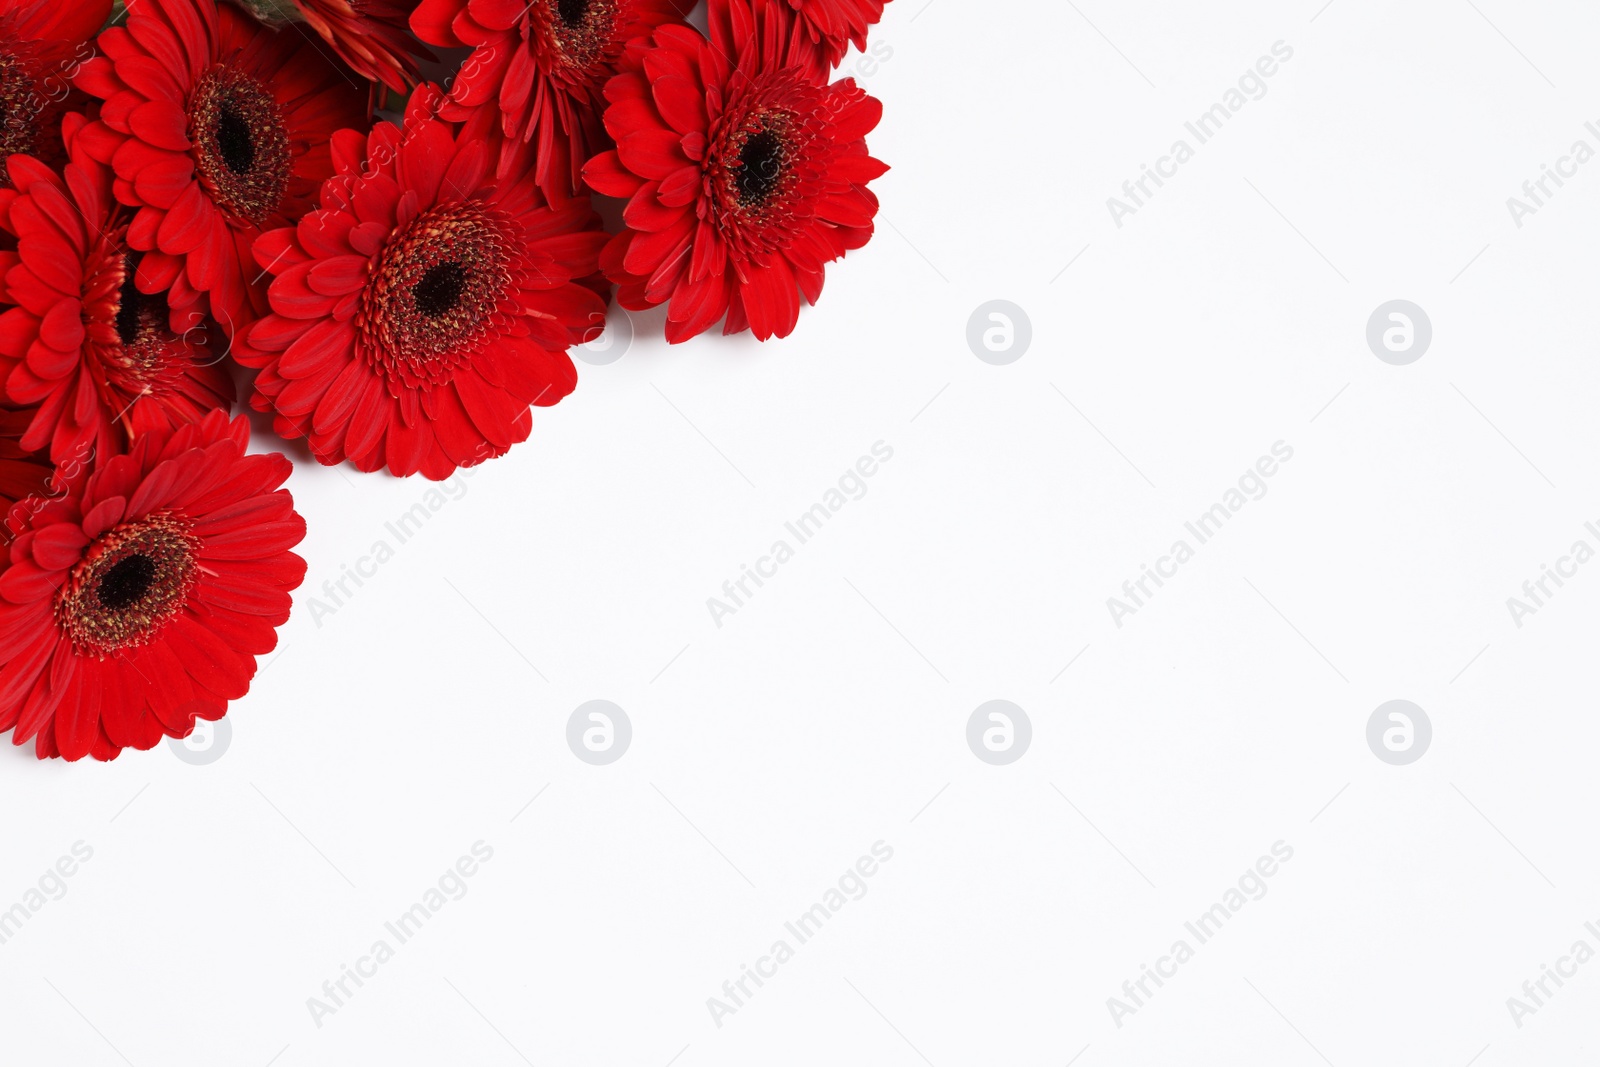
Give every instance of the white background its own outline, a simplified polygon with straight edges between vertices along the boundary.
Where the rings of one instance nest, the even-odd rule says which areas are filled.
[[[430,486],[298,461],[291,486],[307,523],[308,583],[215,763],[191,766],[165,746],[104,765],[37,764],[9,746],[0,761],[0,909],[12,905],[80,839],[94,855],[0,951],[0,1061],[31,1065],[699,1065],[1573,1064],[1595,1053],[1600,962],[1590,963],[1518,1028],[1505,1004],[1600,919],[1593,649],[1600,565],[1589,565],[1518,629],[1505,603],[1599,519],[1595,237],[1600,219],[1600,160],[1588,165],[1519,230],[1505,202],[1600,120],[1599,15],[1590,4],[1491,0],[1175,3],[895,0],[873,38],[893,51],[863,82],[886,106],[870,148],[889,163],[876,239],[829,270],[827,291],[786,342],[707,336],[669,350],[649,314],[622,360],[594,367],[511,455],[482,469],[339,610],[313,621],[308,598],[358,560]],[[1295,456],[1138,614],[1114,626],[1106,602],[1281,439]],[[881,439],[895,456],[745,607],[716,627],[705,605]],[[1121,229],[1105,204],[1282,39],[1294,58]],[[895,850],[867,887],[719,1028],[707,1004],[880,839]],[[1136,1014],[1115,1023],[1106,1004],[1281,839],[1295,857]],[[494,858],[319,1027],[308,1004],[480,839]],[[967,318],[989,299],[1012,300],[1032,318],[1032,347],[1008,367],[982,363],[966,345]],[[1366,347],[1368,315],[1398,297],[1428,311],[1434,342],[1416,364],[1391,367]],[[1394,768],[1367,749],[1367,717],[1397,697],[1425,708],[1435,735],[1422,760]],[[590,767],[566,746],[567,717],[591,698],[626,708],[634,741],[619,762]],[[1034,741],[1017,763],[987,766],[966,745],[968,715],[997,697],[1027,710]]]

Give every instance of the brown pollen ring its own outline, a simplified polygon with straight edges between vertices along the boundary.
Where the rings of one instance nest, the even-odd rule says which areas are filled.
[[[260,226],[278,209],[286,192],[293,168],[287,125],[281,109],[268,87],[252,76],[218,65],[207,70],[200,78],[190,102],[188,132],[197,171],[214,203],[237,222]]]
[[[145,644],[184,607],[197,579],[199,539],[190,534],[188,522],[171,513],[159,513],[135,522],[120,525],[100,535],[85,551],[83,559],[71,570],[57,597],[55,611],[58,623],[71,639],[78,655],[101,657]]]

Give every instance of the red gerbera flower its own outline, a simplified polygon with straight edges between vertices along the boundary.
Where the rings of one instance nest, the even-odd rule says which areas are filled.
[[[277,28],[293,23],[306,23],[328,43],[348,66],[363,76],[403,94],[418,78],[417,58],[434,59],[433,54],[414,39],[406,25],[418,0],[238,0],[264,22]]]
[[[0,253],[0,302],[19,305],[0,314],[0,390],[12,404],[34,406],[19,445],[26,451],[46,449],[57,463],[72,455],[110,455],[124,450],[130,437],[196,420],[212,409],[230,407],[235,396],[231,378],[211,349],[201,297],[177,277],[167,293],[141,271],[141,254],[128,248],[126,235],[133,212],[114,202],[110,169],[79,153],[61,178],[27,155],[11,155],[7,168],[13,188],[0,190],[0,228],[19,238],[15,253]],[[68,114],[63,125],[69,152],[87,120]]]
[[[248,690],[258,656],[272,650],[290,609],[290,592],[304,579],[305,563],[291,551],[306,531],[283,484],[292,466],[279,454],[245,455],[249,422],[214,413],[169,435],[153,433],[140,438],[129,454],[112,457],[63,495],[33,512],[12,508],[20,533],[9,548],[10,565],[0,576],[0,730],[13,729],[16,745],[34,738],[38,757],[113,759],[123,748],[149,749],[164,736],[187,737],[197,717],[213,721]]]
[[[498,171],[502,177],[520,168],[531,151],[537,185],[551,203],[575,195],[581,188],[581,170],[588,157],[608,145],[599,115],[604,105],[603,90],[629,40],[664,24],[679,22],[695,0],[423,0],[411,17],[412,30],[425,42],[442,47],[474,46],[475,50],[462,65],[440,116],[450,121],[467,121],[472,109],[482,106],[498,107],[505,140]]]
[[[834,67],[838,66],[852,42],[859,50],[865,50],[868,29],[880,20],[886,0],[767,0],[767,2],[786,2],[799,16],[797,29],[803,33],[809,46],[810,69],[817,80],[826,80]]]
[[[143,0],[131,6],[127,24],[104,31],[98,42],[105,55],[85,63],[77,78],[79,86],[105,101],[100,118],[80,135],[86,152],[116,169],[116,198],[137,210],[126,236],[131,247],[146,254],[139,271],[156,290],[171,286],[183,271],[189,288],[209,293],[212,313],[231,336],[265,308],[265,294],[250,256],[250,245],[261,230],[292,223],[309,207],[318,183],[332,172],[326,142],[335,129],[364,120],[367,94],[301,32],[273,32],[230,5],[218,9],[213,0]]]
[[[0,163],[14,153],[28,153],[55,165],[64,160],[59,143],[59,120],[72,102],[71,80],[80,65],[95,53],[90,41],[102,28],[111,14],[112,0],[0,0]],[[0,185],[7,180],[0,171]]]
[[[776,3],[711,0],[711,40],[683,27],[663,27],[638,49],[638,66],[608,83],[605,125],[619,147],[591,159],[584,174],[593,190],[628,199],[623,229],[607,247],[601,265],[620,286],[619,302],[633,310],[668,303],[667,338],[674,343],[693,337],[725,317],[725,334],[750,329],[759,339],[788,335],[796,324],[801,296],[814,305],[823,287],[825,264],[870,240],[878,202],[865,184],[888,169],[868,154],[864,138],[881,119],[881,104],[847,79],[825,86],[811,79],[789,9]]]
[[[348,129],[333,136],[333,152],[339,173],[323,185],[321,204],[295,227],[266,232],[255,244],[256,259],[276,275],[269,292],[273,312],[257,322],[234,352],[241,362],[258,367],[256,407],[275,412],[275,428],[283,437],[306,437],[319,461],[331,464],[348,457],[358,468],[443,479],[459,468],[502,454],[531,432],[530,405],[551,406],[574,389],[577,374],[565,349],[584,340],[605,312],[604,299],[578,281],[594,273],[606,237],[586,200],[546,206],[526,174],[514,181],[494,181],[486,143],[431,117],[440,93],[426,84],[415,93],[403,129],[382,121],[367,135]]]

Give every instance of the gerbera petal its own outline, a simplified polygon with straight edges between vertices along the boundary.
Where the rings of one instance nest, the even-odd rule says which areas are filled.
[[[132,110],[128,117],[129,130],[149,144],[174,151],[185,151],[191,147],[182,110],[173,103],[166,100],[153,100],[140,105]]]
[[[318,260],[308,274],[307,279],[310,289],[328,296],[339,296],[362,289],[367,283],[369,262],[367,256],[345,255]]]
[[[643,183],[643,179],[623,167],[615,150],[608,150],[590,159],[584,169],[584,179],[594,191],[604,195],[622,198],[630,197]]]
[[[667,76],[656,79],[651,87],[653,99],[662,118],[674,129],[681,133],[706,130],[705,100],[704,93],[686,77]]]
[[[100,732],[100,712],[101,698],[107,687],[99,660],[84,658],[77,665],[75,684],[63,695],[55,713],[55,741],[63,759],[75,761],[89,754]]]
[[[85,336],[82,305],[76,298],[58,302],[41,320],[39,328],[39,338],[52,348],[62,352],[76,353]]]
[[[458,0],[422,0],[410,16],[410,27],[422,41],[442,47],[459,47],[464,44],[451,29],[452,21],[464,5]]]
[[[157,241],[161,250],[170,254],[180,255],[194,251],[210,238],[214,209],[198,184],[190,184],[184,189],[165,216],[157,236]]]
[[[163,631],[163,638],[176,655],[190,677],[208,690],[226,699],[237,699],[247,692],[252,669],[246,667],[243,657],[224,643],[217,635],[188,613],[178,613]]]
[[[76,523],[57,523],[39,530],[31,543],[32,555],[36,563],[48,570],[63,571],[75,564],[81,558],[83,550],[90,540]]]

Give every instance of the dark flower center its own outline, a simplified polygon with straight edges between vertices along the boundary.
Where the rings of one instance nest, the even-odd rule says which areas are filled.
[[[819,200],[826,192],[832,149],[827,126],[833,119],[826,107],[827,88],[812,84],[797,67],[759,74],[728,105],[721,117],[713,124],[703,167],[715,207],[714,221],[720,233],[739,256],[756,256],[791,245],[815,216]]]
[[[236,222],[260,226],[278,207],[286,193],[293,166],[286,120],[270,88],[254,77],[219,65],[202,74],[191,100],[189,115],[189,135],[198,172],[214,203]]]
[[[617,30],[625,15],[621,0],[547,0],[544,17],[537,21],[543,24],[546,37],[562,64],[571,70],[594,73],[603,65],[609,53],[614,52],[619,45]]]
[[[161,319],[165,320],[166,304],[164,295],[149,296],[139,291],[136,284],[136,274],[143,252],[128,252],[124,262],[124,276],[119,293],[118,305],[115,321],[118,337],[124,346],[132,346],[143,338],[147,322],[152,316],[146,313],[160,304]]]
[[[736,178],[741,204],[758,206],[765,203],[779,186],[785,162],[785,146],[776,132],[763,128],[746,138],[739,151],[739,164]]]
[[[361,334],[360,348],[372,364],[391,379],[413,386],[426,382],[448,381],[455,367],[492,338],[503,323],[500,304],[513,296],[510,262],[520,236],[506,213],[473,200],[431,208],[392,238],[373,269],[355,318]]]
[[[793,198],[805,170],[807,125],[800,115],[786,108],[768,105],[734,119],[720,137],[720,147],[711,155],[710,166],[720,187],[722,201],[733,216],[764,224],[788,215],[793,207]]]
[[[723,113],[710,127],[704,169],[718,231],[738,258],[758,257],[793,244],[816,217],[819,203],[829,189],[829,171],[836,151],[828,127],[834,121],[827,88],[812,82],[798,66],[760,73],[731,93]]]
[[[170,513],[158,513],[138,521],[117,526],[92,541],[63,584],[56,603],[57,621],[71,638],[78,654],[102,657],[146,643],[183,608],[197,578],[200,541],[189,533],[188,523]]]
[[[136,553],[125,556],[103,573],[98,584],[97,593],[101,606],[112,611],[122,611],[144,597],[150,589],[156,577],[156,563],[150,557]]]
[[[126,250],[122,230],[114,238],[108,238],[101,262],[85,290],[106,294],[104,304],[97,298],[91,303],[97,310],[97,320],[90,323],[89,346],[98,361],[103,387],[109,390],[103,401],[123,413],[134,400],[142,396],[167,394],[179,384],[193,362],[188,339],[178,339],[169,328],[169,306],[165,293],[147,294],[140,291],[135,281],[143,253]]]
[[[456,308],[459,304],[468,281],[468,272],[460,262],[448,261],[432,265],[412,289],[418,312],[430,318],[437,318]]]
[[[220,105],[215,131],[216,144],[225,164],[235,175],[247,175],[254,165],[255,155],[249,125],[229,101],[225,100]]]

